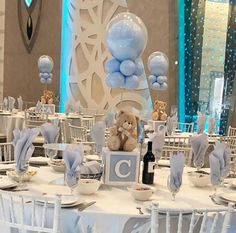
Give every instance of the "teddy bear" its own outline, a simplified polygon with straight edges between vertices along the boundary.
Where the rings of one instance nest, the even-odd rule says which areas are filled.
[[[167,117],[166,110],[167,103],[165,102],[156,100],[154,104],[154,109],[152,115],[152,120],[155,121],[166,121]]]
[[[54,95],[52,91],[48,90],[44,90],[43,95],[42,97],[41,95],[41,103],[44,104],[52,104],[53,102],[53,95]]]
[[[117,114],[116,119],[116,124],[115,126],[110,128],[110,136],[107,143],[108,147],[111,151],[132,151],[136,148],[137,144],[137,124],[138,118],[134,115],[124,111],[122,110]]]

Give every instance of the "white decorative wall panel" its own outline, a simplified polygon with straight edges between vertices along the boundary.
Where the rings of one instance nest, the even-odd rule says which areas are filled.
[[[5,0],[1,0],[0,3],[0,100],[4,99],[3,98],[3,86],[4,76],[3,78],[4,72],[4,42],[5,20]]]
[[[72,36],[72,45],[70,61],[68,66],[69,86],[69,96],[77,101],[80,101],[82,106],[85,107],[101,109],[109,109],[115,107],[128,109],[134,107],[138,109],[148,109],[151,105],[151,100],[146,78],[144,77],[138,90],[127,91],[129,90],[113,89],[107,87],[105,80],[106,74],[104,68],[104,64],[110,56],[109,52],[106,47],[105,40],[106,26],[113,16],[116,14],[128,10],[123,7],[127,5],[125,0],[70,0],[68,11],[69,11],[69,21],[67,22],[71,30]]]

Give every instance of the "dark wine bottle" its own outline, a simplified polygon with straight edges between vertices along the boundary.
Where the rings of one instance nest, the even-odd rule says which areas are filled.
[[[143,165],[142,182],[145,184],[153,184],[154,178],[154,174],[155,158],[154,154],[152,152],[152,143],[150,140],[148,143],[148,149],[146,153],[143,158]]]

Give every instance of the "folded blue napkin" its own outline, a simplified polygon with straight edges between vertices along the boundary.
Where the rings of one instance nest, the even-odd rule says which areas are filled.
[[[108,128],[112,127],[115,123],[115,119],[116,113],[115,111],[111,111],[107,113],[105,119],[105,124],[107,128]]]
[[[104,122],[99,122],[94,125],[93,126],[91,130],[91,136],[96,145],[96,150],[98,154],[101,154],[102,150],[102,148],[105,144],[105,131],[106,127]]]
[[[204,160],[205,154],[209,145],[208,141],[207,136],[206,134],[198,134],[198,135],[190,137],[191,146],[193,151],[193,159],[194,165],[196,168],[200,168],[203,167],[204,163]]]
[[[177,126],[178,120],[176,115],[174,115],[172,116],[167,118],[166,125],[166,131],[168,136],[172,135],[175,130]]]
[[[210,118],[209,120],[208,133],[211,134],[215,134],[216,124],[216,119],[214,118]]]
[[[3,110],[8,110],[8,98],[5,97],[3,100]]]
[[[170,191],[175,193],[178,192],[182,184],[182,178],[185,161],[185,155],[182,153],[177,153],[179,154],[172,155],[170,158],[170,172],[169,187]]]
[[[68,101],[66,105],[66,113],[80,113],[81,111],[81,106],[80,101],[76,101],[71,99],[71,100]]]
[[[142,144],[144,142],[145,138],[145,137],[144,122],[141,120],[139,120],[137,124],[138,139],[138,143]]]
[[[28,166],[28,162],[34,151],[34,147],[32,144],[34,140],[38,135],[39,134],[39,130],[38,128],[34,128],[32,129],[25,129],[21,131],[19,129],[15,129],[13,132],[14,137],[13,141],[14,151],[14,158],[16,162],[16,171],[19,172],[24,172],[27,170]]]
[[[157,132],[152,134],[148,134],[149,139],[152,141],[152,151],[155,156],[156,162],[160,159],[162,154],[163,148],[165,141],[165,127],[163,127]]]
[[[216,141],[215,146],[213,151],[210,155],[209,157],[211,173],[210,171],[211,179],[211,181],[213,185],[219,185],[224,178],[229,174],[230,170],[230,159],[231,151],[230,149],[225,142]]]
[[[83,145],[81,144],[80,143],[77,147],[73,148],[69,148],[69,147],[65,150],[63,154],[63,158],[65,163],[66,171],[66,182],[69,187],[72,187],[76,185],[80,175],[83,158]]]
[[[46,143],[56,143],[58,139],[59,135],[60,128],[58,126],[56,121],[55,125],[54,123],[44,123],[44,124],[40,126],[40,131],[45,140]]]
[[[42,111],[42,103],[39,101],[38,101],[35,107],[35,112],[37,113],[41,113]]]
[[[206,116],[200,112],[197,112],[198,116],[197,124],[198,126],[198,132],[199,134],[204,132],[205,128],[206,120]]]

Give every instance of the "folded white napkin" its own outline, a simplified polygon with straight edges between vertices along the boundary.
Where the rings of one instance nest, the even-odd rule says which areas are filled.
[[[3,101],[3,110],[8,110],[8,98],[5,97]]]
[[[198,123],[198,133],[203,133],[205,129],[206,120],[206,116],[200,112],[197,112],[198,116],[197,125]]]
[[[214,134],[215,133],[216,125],[216,119],[214,118],[210,118],[209,120],[208,133],[210,134]]]
[[[63,158],[65,163],[66,171],[66,181],[69,187],[75,186],[76,185],[80,175],[83,158],[83,145],[81,144],[80,143],[77,147],[69,148],[64,151]]]
[[[8,110],[11,111],[14,109],[15,102],[15,98],[10,96],[8,96]]]
[[[152,149],[153,153],[155,156],[156,161],[158,161],[161,157],[163,149],[163,148],[165,141],[165,127],[161,128],[158,132],[152,134],[148,134],[149,139],[152,141]]]
[[[179,154],[172,155],[170,159],[170,172],[169,187],[170,191],[175,193],[178,192],[182,184],[182,177],[185,161],[185,155],[182,153],[177,153]]]
[[[91,130],[91,136],[96,145],[96,150],[98,154],[101,154],[102,152],[102,148],[105,144],[105,131],[106,127],[104,122],[99,122],[94,125],[93,126]]]
[[[81,174],[97,174],[103,172],[103,169],[100,163],[96,161],[90,161],[88,162],[87,162],[84,164],[83,165],[81,168]]]
[[[38,101],[35,107],[35,112],[38,113],[42,112],[42,103],[39,101]]]
[[[193,158],[194,166],[198,168],[199,168],[203,167],[204,163],[204,159],[206,151],[209,145],[208,141],[207,136],[206,134],[198,134],[198,135],[190,137],[191,145],[193,152]]]
[[[23,101],[21,96],[20,95],[17,99],[18,104],[18,108],[21,112],[23,109]]]
[[[67,102],[66,107],[66,113],[80,113],[81,111],[81,106],[80,101],[76,101],[71,99]]]
[[[225,142],[222,142],[216,141],[215,146],[213,151],[209,157],[210,161],[211,177],[211,181],[213,185],[219,185],[221,181],[222,180],[229,174],[230,170],[230,159],[231,151],[230,149]]]
[[[27,170],[28,166],[28,162],[33,153],[35,148],[34,147],[32,144],[32,143],[39,133],[39,129],[37,128],[33,128],[35,129],[25,129],[21,131],[19,129],[15,129],[13,132],[14,137],[13,141],[14,151],[14,158],[16,162],[16,171],[19,172],[24,172]]]

